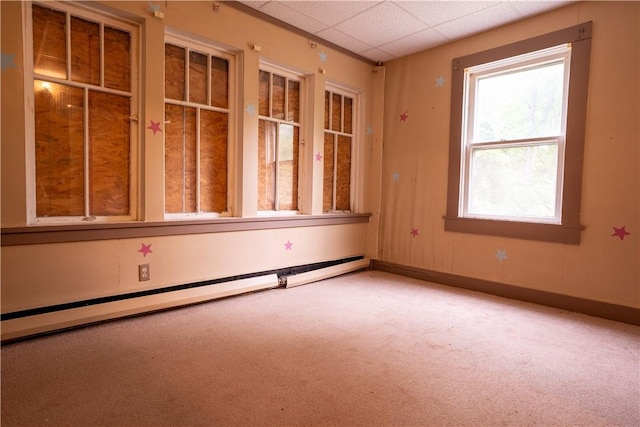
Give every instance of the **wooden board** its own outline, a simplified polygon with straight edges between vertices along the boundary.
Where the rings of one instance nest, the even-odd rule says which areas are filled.
[[[100,59],[100,29],[99,24],[76,17],[72,16],[71,19],[71,80],[93,85],[100,86],[100,72],[101,68]]]
[[[34,72],[40,74],[63,79],[67,78],[66,65],[66,22],[65,13],[52,10],[48,8],[33,4],[32,8],[33,24],[33,52]]]
[[[227,178],[228,140],[228,114],[219,112],[201,110],[200,145],[200,209],[204,212],[227,212]]]
[[[275,210],[275,160],[276,138],[276,124],[265,120],[259,120],[258,162],[258,210]]]
[[[229,64],[227,60],[213,56],[211,58],[211,106],[223,108],[229,108]]]
[[[189,101],[207,105],[208,73],[208,59],[207,55],[192,51],[189,51]]]
[[[169,44],[165,44],[165,98],[180,100],[185,100],[185,49],[180,47]]]
[[[336,210],[346,211],[350,211],[350,186],[351,164],[351,138],[349,137],[340,135],[338,138],[337,159],[336,172]]]
[[[326,131],[324,134],[324,155],[323,159],[324,165],[323,169],[324,173],[323,178],[323,212],[328,212],[334,209],[333,203],[334,187],[333,189],[334,177],[334,155],[335,135]]]
[[[104,26],[104,86],[110,88],[125,91],[131,91],[131,37],[129,33],[124,31],[106,26]]]

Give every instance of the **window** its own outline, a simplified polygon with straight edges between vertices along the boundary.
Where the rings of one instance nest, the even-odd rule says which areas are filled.
[[[591,25],[588,23],[511,45],[456,59],[453,64],[449,189],[445,230],[570,243],[579,243],[581,227],[579,221],[582,163],[588,80]]]
[[[135,217],[136,183],[132,178],[136,173],[136,127],[133,122],[137,116],[137,27],[94,13],[56,3],[53,7],[48,3],[44,5],[33,4],[31,9],[33,70],[35,165],[35,212],[36,222],[107,219],[130,219]]]
[[[165,212],[170,215],[185,216],[220,215],[228,212],[228,165],[230,118],[230,57],[211,48],[168,37],[165,48]]]
[[[259,130],[258,153],[258,211],[298,211],[298,187],[301,115],[301,81],[299,77],[283,71],[263,67],[259,73]]]
[[[351,211],[351,176],[352,148],[354,137],[354,94],[349,96],[342,93],[337,89],[325,90],[324,148],[323,212]]]

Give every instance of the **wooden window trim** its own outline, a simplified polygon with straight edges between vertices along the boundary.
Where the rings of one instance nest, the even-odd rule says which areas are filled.
[[[453,59],[452,68],[450,135],[447,201],[447,210],[444,219],[446,231],[487,235],[572,244],[580,244],[581,232],[585,227],[580,224],[580,217],[584,147],[592,28],[592,21],[497,48]],[[559,45],[565,43],[572,43],[567,120],[562,214],[560,224],[553,224],[492,220],[461,217],[459,211],[460,171],[463,105],[464,70],[468,67]]]
[[[183,235],[290,228],[368,223],[371,216],[370,212],[360,214],[302,215],[282,217],[225,218],[205,220],[166,221],[142,223],[117,223],[81,225],[52,226],[1,228],[1,246],[11,246],[89,241]]]

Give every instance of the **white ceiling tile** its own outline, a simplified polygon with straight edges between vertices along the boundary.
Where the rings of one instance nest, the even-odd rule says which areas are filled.
[[[335,28],[373,46],[381,45],[416,32],[424,28],[424,24],[416,18],[404,10],[390,2],[384,2],[378,4],[351,18],[346,20],[335,26]]]
[[[393,54],[394,57],[398,57],[425,50],[438,45],[446,43],[448,40],[443,36],[432,29],[428,29],[394,41],[390,43],[379,46],[379,49]]]
[[[414,16],[430,26],[434,26],[446,22],[477,12],[499,3],[496,1],[394,1],[398,6],[409,12]]]
[[[367,50],[371,49],[373,46],[356,39],[337,30],[333,28],[329,28],[316,34],[319,37],[353,52],[358,53]]]
[[[374,6],[381,1],[326,1],[308,0],[306,1],[286,1],[286,5],[290,8],[310,17],[328,26],[332,26],[358,14]]]
[[[435,30],[452,40],[461,38],[497,27],[522,18],[513,6],[506,2],[503,2],[477,12],[434,27]]]
[[[531,16],[551,10],[557,8],[570,4],[573,1],[545,1],[535,0],[523,1],[519,0],[517,1],[511,1],[511,3],[518,11],[522,16]]]
[[[312,33],[312,34],[327,28],[327,25],[321,23],[314,19],[295,10],[290,8],[287,6],[288,2],[278,2],[272,1],[261,6],[258,10],[298,28],[303,29],[307,32]]]
[[[386,62],[394,59],[394,56],[386,52],[374,48],[360,53],[360,55],[371,60],[375,62]]]

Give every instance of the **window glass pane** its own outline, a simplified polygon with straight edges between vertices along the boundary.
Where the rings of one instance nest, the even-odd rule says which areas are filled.
[[[336,179],[336,210],[346,211],[350,210],[350,190],[351,158],[351,138],[346,136],[338,136],[338,145]]]
[[[130,155],[130,123],[129,119],[130,101],[128,97],[121,96],[105,93],[90,91],[89,96],[89,177],[90,201],[89,214],[101,216],[112,215],[129,215]]]
[[[272,103],[272,117],[278,119],[285,119],[285,78],[277,75],[273,75],[273,81],[272,88],[273,86]]]
[[[65,13],[56,11],[36,5],[32,5],[33,23],[33,54],[34,72],[40,74],[63,79],[67,78],[66,65],[66,28]]]
[[[298,123],[300,122],[300,83],[296,81],[288,80],[288,111],[287,120],[292,121]]]
[[[84,114],[83,89],[43,81],[34,80],[35,106],[35,146],[36,168],[36,216],[84,216]]]
[[[185,100],[185,49],[180,47],[169,44],[165,44],[165,97],[178,100]]]
[[[165,211],[169,213],[196,212],[196,115],[194,108],[166,104],[165,111],[165,118],[168,122],[165,126]]]
[[[204,212],[227,212],[227,152],[228,117],[225,113],[201,110],[200,141],[200,193],[201,205],[200,210]]]
[[[278,210],[297,210],[298,169],[298,128],[294,126],[286,124],[279,124],[279,130],[278,153]]]
[[[104,86],[110,88],[125,91],[131,91],[131,35],[127,32],[105,26],[104,31]]]
[[[333,186],[334,178],[334,134],[326,132],[324,134],[324,156],[323,160],[324,164],[323,191],[323,212],[327,212],[334,209],[333,204],[333,196],[334,190]]]
[[[531,67],[522,70],[478,78],[473,128],[473,142],[526,139],[547,136],[560,135],[562,131],[563,90],[564,76],[564,63],[561,61],[541,66]]]
[[[341,125],[342,111],[342,106],[341,104],[342,96],[334,93],[332,96],[332,113],[331,117],[332,125],[331,129],[335,131],[342,131]]]
[[[100,31],[99,24],[91,22],[75,17],[71,17],[71,79],[79,82],[96,85],[100,85]]]
[[[258,157],[258,210],[275,210],[275,168],[276,154],[275,150],[276,146],[276,123],[263,120],[259,120],[259,134]]]
[[[344,97],[344,127],[343,132],[348,133],[353,133],[352,127],[353,113],[353,99],[348,97]]]
[[[504,216],[555,217],[558,148],[556,144],[547,144],[522,147],[474,149],[471,156],[468,210],[470,214]]]
[[[211,105],[217,107],[224,108],[228,108],[229,65],[227,60],[216,57],[211,57]]]
[[[197,52],[189,51],[189,101],[202,104],[207,104],[207,93],[208,59],[206,55]]]
[[[325,91],[325,95],[324,114],[324,129],[330,129],[329,125],[330,117],[330,99],[331,95],[329,91]]]
[[[270,115],[269,105],[270,93],[270,73],[264,71],[260,71],[259,78],[259,115],[266,116]]]

